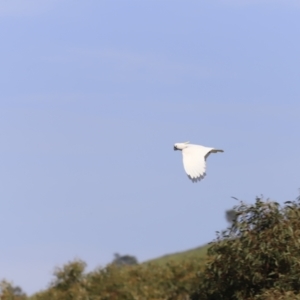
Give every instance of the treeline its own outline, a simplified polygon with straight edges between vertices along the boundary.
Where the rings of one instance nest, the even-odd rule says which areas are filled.
[[[235,208],[236,214],[229,229],[218,234],[217,239],[211,243],[205,263],[201,260],[189,259],[183,261],[164,264],[150,263],[132,265],[112,264],[89,273],[85,273],[85,263],[79,260],[71,262],[56,270],[53,281],[48,289],[31,297],[31,300],[146,300],[279,300],[300,300],[300,200],[288,202],[282,207],[277,203],[267,201],[257,198],[253,206],[242,203]],[[4,298],[0,298],[17,300],[22,298]]]
[[[76,300],[95,299],[107,300],[152,299],[188,299],[190,292],[197,284],[198,279],[196,274],[199,269],[199,264],[195,261],[191,261],[179,264],[177,263],[172,263],[162,266],[155,264],[151,264],[128,266],[120,267],[116,265],[110,265],[103,269],[100,269],[84,275],[85,262],[79,261],[73,261],[56,271],[56,277],[47,291],[35,295],[32,299],[37,300],[65,300],[72,299]]]

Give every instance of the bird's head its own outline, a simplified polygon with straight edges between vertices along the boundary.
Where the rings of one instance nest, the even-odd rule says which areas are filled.
[[[174,146],[174,150],[182,150],[188,147],[188,143],[190,142],[186,142],[182,143],[176,143]]]

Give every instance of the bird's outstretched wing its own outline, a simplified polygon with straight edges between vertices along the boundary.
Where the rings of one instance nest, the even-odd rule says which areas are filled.
[[[205,161],[207,158],[211,153],[224,152],[224,150],[218,149],[211,149],[205,156]]]
[[[219,150],[198,145],[190,145],[190,146],[182,150],[183,158],[183,162],[184,168],[189,178],[190,179],[194,182],[195,182],[199,181],[205,177],[206,173],[206,159],[209,155],[210,153],[223,152],[223,150]]]
[[[190,179],[194,182],[195,182],[199,181],[205,177],[206,173],[205,174],[206,166],[205,157],[209,151],[209,149],[204,147],[199,146],[199,147],[195,145],[196,146],[191,146],[186,148],[182,150],[184,168],[189,178]],[[207,151],[204,150],[207,149]]]

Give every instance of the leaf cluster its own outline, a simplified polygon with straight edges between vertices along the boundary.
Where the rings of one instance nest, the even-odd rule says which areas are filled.
[[[286,202],[286,206],[280,207],[279,203],[267,201],[257,198],[255,204],[247,205],[241,202],[239,206],[235,208],[236,216],[230,228],[218,234],[217,238],[211,245],[208,251],[209,259],[203,272],[199,273],[199,284],[197,292],[191,295],[193,300],[211,300],[280,299],[297,299],[295,295],[299,294],[300,289],[300,201]]]

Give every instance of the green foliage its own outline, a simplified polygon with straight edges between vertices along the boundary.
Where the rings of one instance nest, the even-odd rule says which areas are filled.
[[[236,209],[237,217],[226,231],[219,233],[217,239],[208,250],[209,259],[203,272],[199,274],[199,284],[197,292],[192,295],[192,300],[215,300],[276,299],[297,299],[295,295],[299,294],[300,290],[300,206],[299,201],[287,202],[285,207],[281,208],[277,202],[264,202],[257,197],[255,204],[248,206],[242,203]]]
[[[121,268],[112,264],[106,267],[87,274],[82,273],[84,265],[79,260],[68,264],[62,268],[55,272],[56,279],[48,290],[37,294],[31,300],[86,300],[90,299],[97,300],[141,300],[145,299],[166,300],[183,300],[188,299],[188,295],[196,288],[198,281],[196,274],[201,267],[197,261],[191,261],[179,263],[169,263],[163,266],[151,263],[143,265],[124,266]]]
[[[49,299],[58,300],[88,300],[88,293],[86,289],[86,276],[84,273],[86,266],[85,262],[79,260],[75,260],[65,265],[61,268],[57,268],[54,272],[55,278],[51,284],[49,289],[45,292],[38,293],[31,298],[33,300],[37,299],[44,300],[51,300]]]
[[[68,290],[73,286],[77,284],[81,284],[82,280],[83,280],[84,274],[83,274],[86,267],[86,263],[80,260],[76,260],[72,262],[63,266],[63,268],[57,268],[54,272],[55,279],[52,283],[51,286],[59,290]]]
[[[295,294],[293,291],[284,291],[286,292],[281,291],[278,289],[272,288],[274,289],[267,290],[262,293],[263,294],[258,295],[251,299],[249,300],[300,300],[300,295]]]
[[[19,286],[15,286],[11,283],[5,280],[2,280],[0,283],[0,300],[23,300],[27,299],[27,297],[26,295]]]

